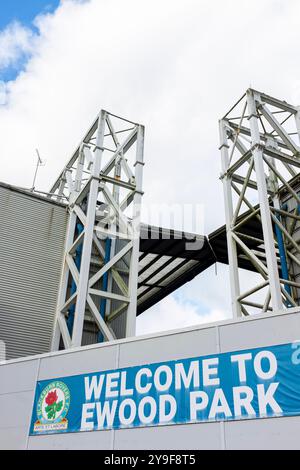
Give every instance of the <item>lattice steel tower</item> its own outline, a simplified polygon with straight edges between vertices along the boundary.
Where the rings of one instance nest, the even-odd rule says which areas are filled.
[[[247,315],[257,312],[277,311],[299,305],[300,249],[299,245],[300,211],[300,179],[299,175],[300,163],[300,108],[289,104],[250,88],[220,121],[220,147],[222,159],[222,178],[224,191],[228,251],[232,304],[234,316]],[[248,269],[255,272],[259,275],[249,277],[247,287],[241,288],[239,262],[242,258],[248,265]]]
[[[51,350],[74,347],[83,345],[83,332],[93,332],[96,324],[97,332],[97,341],[112,340],[118,337],[135,335],[140,218],[140,210],[142,190],[144,133],[143,126],[119,117],[102,110],[51,189],[49,197],[59,201],[67,201],[69,216],[63,267]]]

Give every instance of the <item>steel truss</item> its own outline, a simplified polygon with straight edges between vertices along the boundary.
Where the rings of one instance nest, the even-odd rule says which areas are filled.
[[[231,292],[233,315],[237,317],[257,312],[278,311],[288,307],[295,307],[299,305],[299,283],[297,277],[300,265],[300,248],[296,235],[299,228],[299,218],[300,198],[298,189],[299,183],[300,155],[300,108],[266,95],[250,88],[219,122],[222,165],[222,178],[224,194]],[[259,274],[259,280],[255,277],[254,285],[241,292],[241,273],[238,267],[241,257],[248,260],[250,269]],[[251,233],[251,226],[261,227],[256,233]]]
[[[140,209],[142,194],[144,127],[102,110],[52,187],[48,196],[58,201],[67,201],[69,216],[62,273],[52,343],[52,350],[82,346],[84,329],[93,324],[98,330],[98,341],[109,341],[115,339],[114,322],[122,315],[125,337],[135,335],[140,218]]]

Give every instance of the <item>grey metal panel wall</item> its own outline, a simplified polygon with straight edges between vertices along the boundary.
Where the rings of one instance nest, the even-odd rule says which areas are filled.
[[[7,355],[8,359],[41,353],[49,351],[61,271],[61,266],[67,219],[66,208],[35,197],[0,186],[0,340],[6,341]]]
[[[46,354],[38,358],[20,360],[4,365],[0,365],[0,448],[57,449],[158,449],[274,449],[300,449],[300,444],[297,432],[300,426],[300,417],[279,417],[271,419],[244,420],[224,423],[220,422],[200,423],[116,430],[28,437],[27,432],[32,409],[33,395],[36,380],[41,380],[162,361],[235,350],[290,342],[300,338],[300,312],[295,310],[281,315],[259,316],[254,318],[223,322],[141,338],[122,340],[72,351],[64,351],[53,354]],[[10,406],[10,421],[4,407]],[[22,404],[22,416],[17,412]]]
[[[27,448],[28,433],[36,379],[37,378],[40,361],[39,359],[35,359],[29,361],[10,364],[0,366],[0,449],[6,449],[21,450]]]

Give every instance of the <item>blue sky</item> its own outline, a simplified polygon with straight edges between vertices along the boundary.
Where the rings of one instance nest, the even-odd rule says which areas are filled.
[[[0,29],[4,29],[11,21],[17,20],[30,27],[32,21],[36,15],[42,12],[47,11],[52,11],[59,5],[59,0],[2,0],[0,10]]]
[[[52,12],[56,9],[60,2],[60,0],[1,0],[0,11],[0,34],[8,26],[14,22],[19,22],[25,27],[29,28],[36,32],[36,29],[33,24],[34,18],[39,14],[48,12]],[[8,67],[0,69],[0,80],[7,81],[15,79],[18,74],[25,64],[28,57],[25,54],[20,57],[18,61]]]

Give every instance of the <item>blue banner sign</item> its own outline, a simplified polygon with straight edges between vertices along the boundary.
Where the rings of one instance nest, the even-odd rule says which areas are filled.
[[[151,426],[226,420],[251,419],[267,417],[300,415],[300,343],[287,344],[207,356],[142,365],[120,369],[47,380],[37,382],[30,432],[31,435]]]

